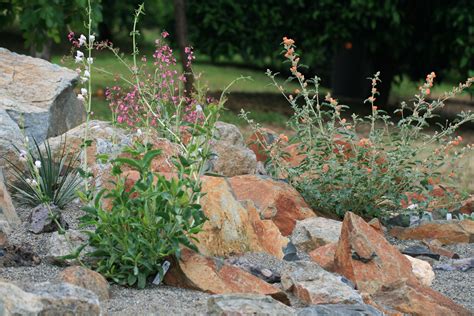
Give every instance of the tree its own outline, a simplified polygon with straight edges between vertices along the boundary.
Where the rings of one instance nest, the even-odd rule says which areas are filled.
[[[249,64],[264,65],[269,64],[286,69],[284,65],[278,64],[275,52],[282,37],[287,36],[295,39],[299,48],[304,52],[302,59],[319,73],[323,72],[327,77],[329,68],[337,69],[343,62],[354,67],[343,67],[339,74],[333,74],[333,86],[340,86],[341,94],[350,92],[340,78],[358,78],[362,80],[379,69],[382,73],[382,89],[386,94],[379,99],[386,99],[392,82],[397,75],[407,75],[416,80],[423,78],[428,72],[437,71],[441,80],[448,70],[453,70],[463,77],[474,69],[474,1],[466,0],[455,1],[431,0],[410,1],[406,0],[317,0],[282,0],[248,1],[222,0],[206,1],[189,0],[190,38],[201,52],[215,59],[222,55],[231,60],[237,54]],[[349,79],[347,84],[368,89],[368,85]],[[360,62],[366,65],[357,69]],[[359,93],[368,94],[359,88]]]
[[[30,51],[32,55],[49,60],[51,57],[51,50],[53,42],[59,43],[62,38],[66,38],[67,27],[77,29],[83,27],[82,22],[84,19],[88,5],[87,0],[10,0],[7,4],[0,7],[0,17],[3,7],[3,15],[11,21],[17,18],[27,47],[30,47]],[[100,21],[101,17],[101,9],[100,0],[92,2],[92,10],[94,17],[93,21]]]
[[[185,73],[186,80],[185,84],[186,94],[188,97],[192,93],[193,87],[193,79],[192,70],[190,65],[187,60],[186,47],[189,47],[188,36],[187,22],[186,15],[186,5],[185,0],[174,0],[174,10],[175,24],[176,36],[180,53],[180,57],[184,73]]]

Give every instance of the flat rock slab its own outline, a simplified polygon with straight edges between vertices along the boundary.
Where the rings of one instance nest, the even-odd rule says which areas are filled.
[[[351,305],[347,304],[330,304],[326,305],[323,304],[309,307],[300,310],[297,315],[300,316],[349,316],[383,316],[384,314],[373,307],[369,305],[363,304],[355,304]]]
[[[461,220],[463,221],[454,220],[452,221],[437,221],[425,223],[418,226],[410,227],[409,228],[397,227],[392,228],[389,233],[394,237],[404,240],[409,239],[413,240],[436,239],[444,244],[465,243],[474,243],[474,221],[470,220]]]
[[[226,295],[217,295],[211,296],[208,300],[208,315],[220,316],[225,315],[260,315],[262,316],[266,315],[270,316],[275,315],[279,316],[296,315],[295,310],[268,296],[251,294],[228,294]]]

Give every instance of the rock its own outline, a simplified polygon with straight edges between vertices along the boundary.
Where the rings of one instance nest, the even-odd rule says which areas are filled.
[[[26,134],[40,142],[47,138],[57,136],[82,123],[85,118],[85,109],[73,89],[79,79],[79,75],[75,71],[52,64],[42,59],[21,55],[12,52],[0,47],[0,109],[5,110],[15,123],[24,127]]]
[[[431,239],[433,240],[423,240],[423,242],[432,252],[442,256],[445,256],[449,258],[455,259],[459,259],[460,257],[458,254],[451,251],[447,249],[442,247],[443,245],[442,243],[435,239]]]
[[[281,275],[275,271],[268,268],[262,268],[261,265],[257,265],[250,262],[244,257],[236,257],[232,258],[225,259],[225,263],[235,266],[242,269],[263,280],[268,283],[277,283],[281,282]]]
[[[293,243],[300,251],[307,252],[318,248],[327,244],[337,242],[339,239],[342,223],[342,222],[321,217],[311,217],[313,218],[308,218],[301,221],[297,221],[295,228],[290,238]]]
[[[413,257],[423,256],[433,258],[431,259],[439,260],[440,256],[439,254],[436,254],[432,252],[427,248],[422,246],[411,246],[406,248],[401,252],[404,254]]]
[[[52,233],[49,242],[49,249],[47,257],[51,258],[54,260],[61,260],[61,257],[68,255],[72,253],[79,247],[86,242],[88,238],[87,235],[79,231],[70,229],[64,234],[60,234],[57,232]],[[75,260],[67,259],[66,262],[70,263]],[[66,239],[65,234],[69,240]],[[85,250],[81,253],[84,254]]]
[[[474,242],[474,221],[468,220],[459,221],[455,220],[450,221],[437,221],[425,223],[418,226],[406,228],[398,227],[392,228],[389,232],[392,236],[403,240],[410,239],[415,240],[432,239],[436,239],[445,244],[462,243],[470,243]]]
[[[295,310],[268,296],[252,294],[227,294],[225,295],[217,295],[211,296],[208,300],[208,311],[207,315],[222,316],[258,315],[265,316],[282,315],[280,316],[295,315]]]
[[[257,161],[254,152],[245,146],[242,135],[239,129],[234,125],[222,122],[216,122],[216,134],[217,139],[213,144],[211,148],[212,153],[215,155],[215,159],[211,161],[212,168],[210,171],[229,177],[238,175],[253,174],[256,172],[256,167]]]
[[[238,200],[250,200],[254,202],[259,212],[262,219],[270,219],[274,222],[281,232],[283,236],[288,236],[292,233],[297,221],[316,216],[298,192],[287,183],[255,175],[244,175],[230,178],[229,182]]]
[[[334,264],[334,260],[335,254],[337,247],[337,242],[333,242],[335,243],[330,243],[318,248],[314,250],[309,253],[311,260],[317,263],[324,269],[331,272],[335,270]]]
[[[288,261],[299,261],[300,259],[298,255],[298,251],[295,245],[290,241],[287,245],[283,250],[284,254],[283,260]]]
[[[394,310],[404,313],[418,315],[470,315],[469,311],[446,297],[428,287],[423,286],[413,273],[410,261],[393,246],[389,244],[386,240],[361,218],[351,212],[346,212],[335,256],[335,271],[343,275],[353,282],[361,293],[365,296],[364,300],[380,309],[389,310]]]
[[[23,315],[32,316],[39,315],[43,310],[43,305],[40,300],[36,295],[29,293],[25,292],[18,287],[12,284],[0,281],[0,315]]]
[[[28,287],[26,291],[35,295],[42,304],[43,308],[39,315],[102,315],[102,312],[99,300],[93,292],[83,288],[67,283],[57,283],[46,282],[42,283],[38,283]]]
[[[1,249],[0,247],[0,267],[10,267],[31,266],[35,266],[41,264],[41,260],[39,256],[33,251],[31,245],[24,243],[19,245],[8,245]]]
[[[342,282],[340,278],[325,270],[315,263],[303,261],[299,261],[285,268],[282,272],[282,286],[284,290],[291,291],[304,303],[309,305],[318,304],[348,304],[363,303],[362,298],[358,292],[344,282]]]
[[[206,193],[201,200],[201,205],[206,216],[209,220],[204,224],[203,230],[195,236],[200,241],[196,244],[202,254],[213,256],[224,256],[243,253],[247,251],[258,252],[266,252],[278,258],[283,258],[283,253],[282,249],[287,245],[288,240],[282,236],[277,226],[271,220],[265,219],[261,219],[255,207],[252,202],[242,202],[237,201],[227,179],[219,177],[203,177],[202,191]]]
[[[22,222],[18,216],[14,206],[10,195],[7,189],[6,183],[6,179],[4,175],[3,169],[0,165],[0,230],[6,233],[10,233],[12,229],[18,226]],[[0,148],[0,158],[2,157],[1,154],[1,147]],[[0,139],[0,146],[1,146],[1,138]],[[0,124],[1,122],[1,115],[0,117]],[[0,130],[0,135],[2,132]]]
[[[24,140],[22,137],[22,132],[16,122],[8,115],[7,111],[0,106],[0,127],[1,125],[0,134],[0,167],[7,165],[4,159],[12,162],[13,163],[17,161],[18,157],[17,151],[14,146],[16,146],[23,149]],[[6,173],[5,176],[9,176]]]
[[[221,294],[244,293],[268,295],[284,303],[288,302],[288,298],[282,291],[247,272],[237,267],[226,264],[221,260],[203,256],[191,250],[183,248],[180,260],[173,263],[164,279],[165,284],[180,287],[198,290],[213,294]]]
[[[7,245],[8,247],[8,238],[6,232],[4,232],[1,228],[0,226],[0,249],[5,248]]]
[[[449,263],[443,264],[439,264],[434,266],[434,269],[439,270],[452,271],[456,270],[461,271],[466,271],[472,268],[474,268],[474,257],[470,258],[465,258],[461,259],[453,260]]]
[[[376,231],[382,234],[383,235],[385,231],[385,229],[378,218],[374,218],[367,223]]]
[[[261,142],[267,146],[272,144],[277,141],[279,137],[277,133],[270,129],[266,128],[261,128],[247,139],[247,143],[250,149],[255,153],[257,161],[265,162],[269,158],[264,149],[264,147],[259,143]]]
[[[431,286],[435,277],[435,275],[431,266],[428,262],[406,255],[404,256],[410,261],[412,268],[412,270],[414,274],[421,283],[422,285],[427,286]]]
[[[52,232],[59,229],[58,224],[54,221],[53,216],[55,217],[62,229],[67,229],[68,225],[62,216],[61,212],[56,206],[52,205],[48,208],[45,204],[41,204],[33,208],[29,217],[30,224],[29,231],[30,231],[36,234],[44,233],[48,232]]]
[[[30,316],[41,315],[47,316],[64,315],[102,315],[100,304],[95,294],[89,291],[73,285],[64,283],[58,284],[53,284],[48,282],[31,285],[27,292],[12,284],[0,281],[0,315],[26,315]]]
[[[105,278],[100,274],[96,272],[86,268],[79,266],[74,266],[64,269],[59,275],[59,280],[62,282],[68,283],[84,288],[93,292],[97,295],[100,301],[106,300],[110,298],[109,289],[109,284]]]
[[[317,305],[304,308],[298,311],[297,315],[300,316],[358,316],[383,316],[384,314],[373,307],[369,305],[363,304],[332,304],[324,305],[326,304]]]
[[[474,211],[474,196],[471,196],[465,200],[461,203],[461,208],[460,206],[459,212],[465,214],[469,215],[473,213]]]

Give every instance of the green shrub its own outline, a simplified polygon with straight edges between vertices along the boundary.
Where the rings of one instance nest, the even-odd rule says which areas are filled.
[[[14,181],[9,185],[17,198],[22,203],[34,206],[41,204],[48,204],[52,203],[60,208],[64,208],[69,203],[76,198],[76,192],[81,188],[82,180],[77,169],[78,165],[78,154],[74,154],[67,150],[66,142],[62,143],[61,151],[56,154],[52,153],[50,145],[47,139],[41,146],[34,140],[34,146],[25,145],[27,151],[16,148],[18,153],[20,164],[10,161],[6,161],[10,166],[11,171]]]
[[[172,256],[179,257],[181,245],[196,249],[191,241],[193,235],[199,232],[206,219],[198,202],[201,195],[199,182],[192,177],[191,170],[192,163],[182,156],[174,162],[180,171],[179,176],[169,179],[150,170],[151,160],[160,154],[160,150],[152,150],[148,147],[137,143],[134,147],[126,150],[134,158],[118,158],[113,161],[113,175],[118,178],[111,190],[103,190],[96,196],[94,204],[83,208],[88,213],[80,221],[85,226],[93,226],[96,230],[88,232],[89,238],[88,245],[96,249],[87,255],[93,259],[93,267],[107,278],[121,285],[144,287],[148,278],[162,272],[161,265],[165,258]],[[139,172],[139,179],[131,187],[126,185],[127,180],[121,169],[124,164]],[[109,211],[102,208],[101,198],[111,199],[113,205]]]
[[[308,203],[316,210],[341,216],[348,210],[368,218],[377,217],[387,212],[399,211],[402,207],[421,212],[425,209],[435,207],[448,208],[453,207],[452,201],[444,201],[444,206],[435,200],[433,192],[436,183],[448,185],[454,182],[446,173],[440,173],[440,168],[444,166],[451,168],[451,177],[455,170],[456,161],[473,147],[458,148],[462,139],[453,135],[459,126],[474,119],[474,114],[462,112],[455,121],[443,126],[435,133],[426,132],[425,128],[429,126],[428,121],[434,117],[437,110],[444,106],[444,101],[470,87],[474,81],[474,77],[469,79],[436,101],[427,101],[436,74],[429,74],[412,104],[402,103],[401,108],[395,111],[396,121],[385,111],[378,108],[377,103],[379,72],[371,79],[372,85],[372,94],[365,102],[370,110],[370,114],[363,117],[353,114],[351,118],[344,118],[343,113],[348,107],[340,104],[328,94],[322,101],[319,96],[319,78],[306,79],[299,69],[299,58],[296,52],[293,39],[284,38],[285,57],[290,64],[291,80],[297,81],[301,87],[291,95],[285,94],[284,89],[275,82],[275,73],[266,72],[279,90],[293,107],[294,114],[287,125],[296,133],[291,142],[297,144],[302,163],[291,164],[286,151],[284,137],[280,137],[278,141],[269,144],[259,140],[270,157],[266,165],[274,176],[287,178],[293,186],[299,190]],[[241,115],[254,125],[255,133],[260,129],[249,119],[245,112]]]

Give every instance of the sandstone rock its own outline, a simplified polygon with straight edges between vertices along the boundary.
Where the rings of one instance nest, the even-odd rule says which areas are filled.
[[[300,316],[348,316],[346,315],[355,316],[384,316],[384,314],[373,307],[369,305],[363,304],[332,304],[324,305],[326,304],[317,305],[304,308],[298,311],[297,315]]]
[[[48,282],[32,285],[28,291],[24,291],[18,287],[12,284],[0,281],[0,315],[20,315],[31,316],[42,315],[46,316],[61,315],[102,315],[101,307],[95,294],[89,291],[73,285],[64,283],[58,284],[53,284]]]
[[[208,300],[208,315],[218,316],[234,316],[255,315],[268,316],[279,315],[283,316],[290,315],[295,315],[295,310],[268,296],[252,294],[228,294],[224,295],[217,295],[211,296]]]
[[[91,291],[95,293],[101,301],[106,300],[110,298],[109,289],[109,284],[105,278],[100,274],[96,272],[86,268],[79,266],[74,266],[64,269],[59,275],[59,280],[62,282],[69,283],[86,289]]]
[[[468,199],[464,200],[461,204],[460,210],[459,210],[461,213],[469,215],[473,213],[474,211],[474,196],[470,196]]]
[[[37,234],[56,231],[60,227],[58,227],[52,216],[56,216],[56,221],[60,224],[62,229],[67,229],[68,225],[62,216],[61,212],[59,210],[55,205],[51,205],[49,209],[46,205],[41,204],[31,210],[31,213],[29,217],[30,224],[29,231]]]
[[[367,223],[376,231],[383,235],[385,230],[385,229],[378,218],[374,218]]]
[[[470,243],[474,242],[474,221],[469,220],[457,221],[437,221],[425,223],[418,226],[406,228],[398,227],[392,228],[389,232],[391,235],[399,239],[413,239],[417,240],[430,239],[436,239],[445,244],[462,243]]]
[[[469,315],[469,311],[437,292],[427,287],[423,286],[413,273],[410,261],[361,218],[348,211],[345,216],[335,257],[335,270],[353,282],[361,293],[370,297],[370,303],[386,310],[394,310],[405,313],[417,315]]]
[[[203,256],[191,250],[184,248],[179,261],[173,263],[164,279],[165,284],[175,286],[203,291],[213,294],[222,294],[243,293],[269,295],[282,302],[287,302],[287,298],[285,294],[278,289],[247,272],[234,266],[228,265],[221,260]]]
[[[7,246],[8,244],[8,240],[6,232],[4,232],[1,228],[0,226],[0,249],[1,249]]]
[[[323,268],[328,271],[333,271],[335,270],[334,263],[335,253],[338,246],[337,242],[333,242],[335,243],[330,243],[316,249],[308,253],[311,259],[311,260],[317,263]]]
[[[320,217],[311,217],[313,218],[308,218],[301,221],[297,221],[296,226],[290,238],[294,245],[301,251],[308,252],[330,243],[338,242],[341,230],[342,222]]]
[[[254,174],[256,171],[256,167],[257,161],[254,152],[245,146],[242,135],[237,127],[234,125],[222,122],[217,122],[216,125],[217,139],[212,146],[211,150],[215,156],[211,163],[212,167],[210,171],[231,177],[232,176],[247,174]]]
[[[432,283],[435,277],[435,275],[431,266],[428,262],[415,258],[412,257],[408,255],[405,255],[406,258],[408,258],[411,264],[413,273],[421,283],[422,285],[427,286],[431,286]]]
[[[359,293],[352,288],[335,275],[322,269],[320,266],[311,262],[299,261],[283,269],[282,274],[282,286],[284,290],[291,291],[304,303],[309,305],[318,304],[336,304],[345,303],[349,304],[362,303],[362,298]]]
[[[281,181],[277,181],[259,176],[253,175],[230,177],[229,182],[238,200],[250,200],[254,202],[259,212],[262,219],[271,219],[276,225],[284,236],[288,236],[292,233],[297,221],[316,216],[314,212],[309,207],[299,193],[287,183]]]
[[[260,219],[259,215],[252,202],[245,202],[241,203],[237,201],[228,182],[225,178],[215,177],[203,177],[203,182],[202,191],[207,194],[200,200],[205,214],[209,220],[203,225],[203,231],[196,235],[199,241],[196,245],[202,253],[206,255],[217,256],[223,256],[242,253],[248,251],[269,253],[278,258],[283,258],[283,253],[282,248],[286,246],[288,239],[283,237],[275,224],[270,220]]]
[[[39,315],[89,315],[103,315],[99,301],[99,300],[94,293],[86,289],[67,283],[57,283],[46,282],[42,283],[38,283],[28,287],[26,291],[35,295],[43,306],[42,310]]]
[[[455,259],[459,259],[461,257],[456,253],[451,251],[445,248],[443,248],[443,244],[439,241],[435,239],[431,240],[430,238],[429,240],[425,240],[421,241],[429,248],[429,250],[436,254],[448,257],[449,258]]]
[[[73,127],[83,122],[85,115],[85,109],[83,105],[78,99],[73,89],[79,77],[77,73],[69,69],[52,64],[42,59],[21,55],[12,52],[0,47],[0,110],[5,110],[15,123],[23,126],[27,135],[35,138],[38,142],[42,142],[44,139],[62,134]],[[8,139],[16,136],[12,134]]]
[[[261,142],[267,146],[273,144],[279,138],[278,134],[272,130],[267,128],[261,128],[259,131],[253,134],[247,139],[247,143],[250,149],[255,153],[257,161],[265,162],[269,158],[265,152],[264,147],[259,143]]]

